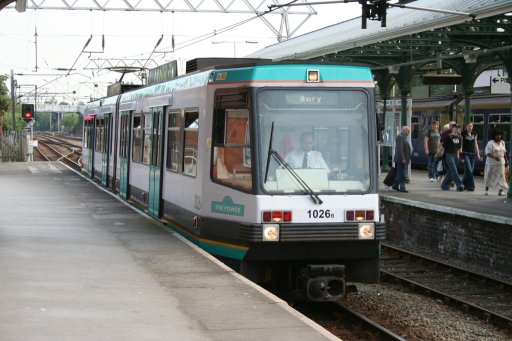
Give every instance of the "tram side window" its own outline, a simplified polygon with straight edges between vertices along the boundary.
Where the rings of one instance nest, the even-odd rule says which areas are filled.
[[[83,132],[84,149],[88,149],[89,145],[89,134],[88,130],[90,129],[89,126],[89,121],[85,120],[87,121],[84,121]]]
[[[143,152],[142,163],[145,164],[149,165],[150,161],[151,153],[151,140],[152,118],[152,114],[150,113],[145,113],[143,116]]]
[[[246,109],[218,109],[215,114],[215,119],[213,137],[214,142],[212,176],[214,181],[247,191],[251,191],[252,185],[251,158],[249,121],[249,111]]]
[[[136,115],[133,119],[133,147],[132,158],[134,162],[141,162],[142,160],[142,147],[143,135],[142,116],[140,115]]]
[[[412,125],[411,139],[417,139],[419,135],[419,118],[418,116],[414,116],[412,117],[411,118],[411,127]]]
[[[185,112],[184,119],[184,138],[183,161],[183,174],[195,177],[197,172],[197,162],[198,144],[199,122],[199,113],[196,109],[196,111],[189,111]]]
[[[169,112],[168,119],[168,132],[167,149],[166,168],[173,172],[179,172],[181,163],[181,139],[182,134],[181,131],[181,114],[180,110],[175,112]]]
[[[125,111],[121,113],[121,117],[120,138],[120,157],[124,158],[125,160],[128,156],[129,158],[128,151],[128,143],[130,143],[129,138],[129,123],[130,125],[129,118],[129,112]]]
[[[104,119],[99,117],[96,121],[96,132],[95,130],[96,142],[95,151],[101,153],[103,150],[104,130]]]
[[[481,142],[483,138],[484,126],[484,116],[480,114],[475,114],[477,115],[473,115],[473,133],[477,134],[477,141],[480,142]]]
[[[88,148],[92,149],[93,147],[93,121],[91,121],[93,120],[89,121],[87,130],[88,130],[87,144]]]
[[[510,119],[510,113],[506,113],[508,114],[490,114],[488,118],[489,120],[489,130],[488,134],[490,140],[492,138],[491,133],[496,130],[501,132],[502,133],[502,137],[504,141],[508,141],[508,136],[510,124],[511,124]]]

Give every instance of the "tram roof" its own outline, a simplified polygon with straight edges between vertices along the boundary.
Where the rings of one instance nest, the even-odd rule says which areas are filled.
[[[504,15],[512,11],[512,2],[508,0],[420,0],[407,4],[411,6],[447,11],[470,13],[470,15],[443,13],[393,7],[387,9],[387,27],[383,28],[379,21],[368,21],[366,29],[361,29],[361,18],[355,18],[270,46],[251,54],[247,57],[269,58],[274,60],[293,59],[314,59],[358,63],[378,67],[422,59],[435,56],[435,52],[440,51],[447,54],[458,54],[474,51],[478,48],[503,47],[503,40],[507,45],[512,45],[512,16]]]

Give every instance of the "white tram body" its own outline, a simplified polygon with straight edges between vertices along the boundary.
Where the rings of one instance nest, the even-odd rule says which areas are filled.
[[[378,282],[380,241],[385,239],[385,224],[380,221],[377,169],[377,152],[374,83],[368,68],[322,64],[276,63],[263,62],[233,66],[214,66],[164,82],[91,102],[85,114],[83,162],[85,173],[180,233],[209,252],[228,261],[243,274],[259,282],[294,277],[298,287],[310,300],[335,300],[345,293],[345,281]],[[306,161],[301,165],[293,159],[305,153],[303,137],[311,137],[315,150],[307,153]],[[315,165],[314,158],[325,160]]]

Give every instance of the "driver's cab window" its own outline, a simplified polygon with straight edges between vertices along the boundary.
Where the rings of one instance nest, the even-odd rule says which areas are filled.
[[[335,90],[325,91],[296,89],[290,90],[270,90],[259,92],[257,105],[259,117],[259,152],[261,181],[263,190],[270,193],[287,193],[302,194],[308,187],[315,192],[331,193],[340,192],[359,192],[368,191],[370,184],[370,156],[368,124],[369,120],[367,98],[364,92]],[[301,98],[322,98],[313,106],[310,102],[302,101]]]
[[[212,177],[214,181],[222,183],[232,187],[239,188],[247,191],[251,190],[252,186],[251,158],[250,141],[249,116],[249,110],[245,109],[217,109],[215,115],[215,126],[213,139],[214,143],[213,152],[213,158]]]

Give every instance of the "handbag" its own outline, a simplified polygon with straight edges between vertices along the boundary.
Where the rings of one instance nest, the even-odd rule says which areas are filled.
[[[437,160],[435,163],[435,169],[438,175],[444,175],[447,173],[444,161],[441,157],[441,159],[437,159]]]
[[[396,173],[396,169],[395,167],[391,167],[388,172],[383,182],[386,186],[390,187],[393,185]]]
[[[441,159],[444,156],[445,150],[444,146],[440,145],[434,157],[437,160]]]
[[[505,176],[506,182],[508,182],[510,178],[510,167],[508,166],[506,167],[505,168]]]

